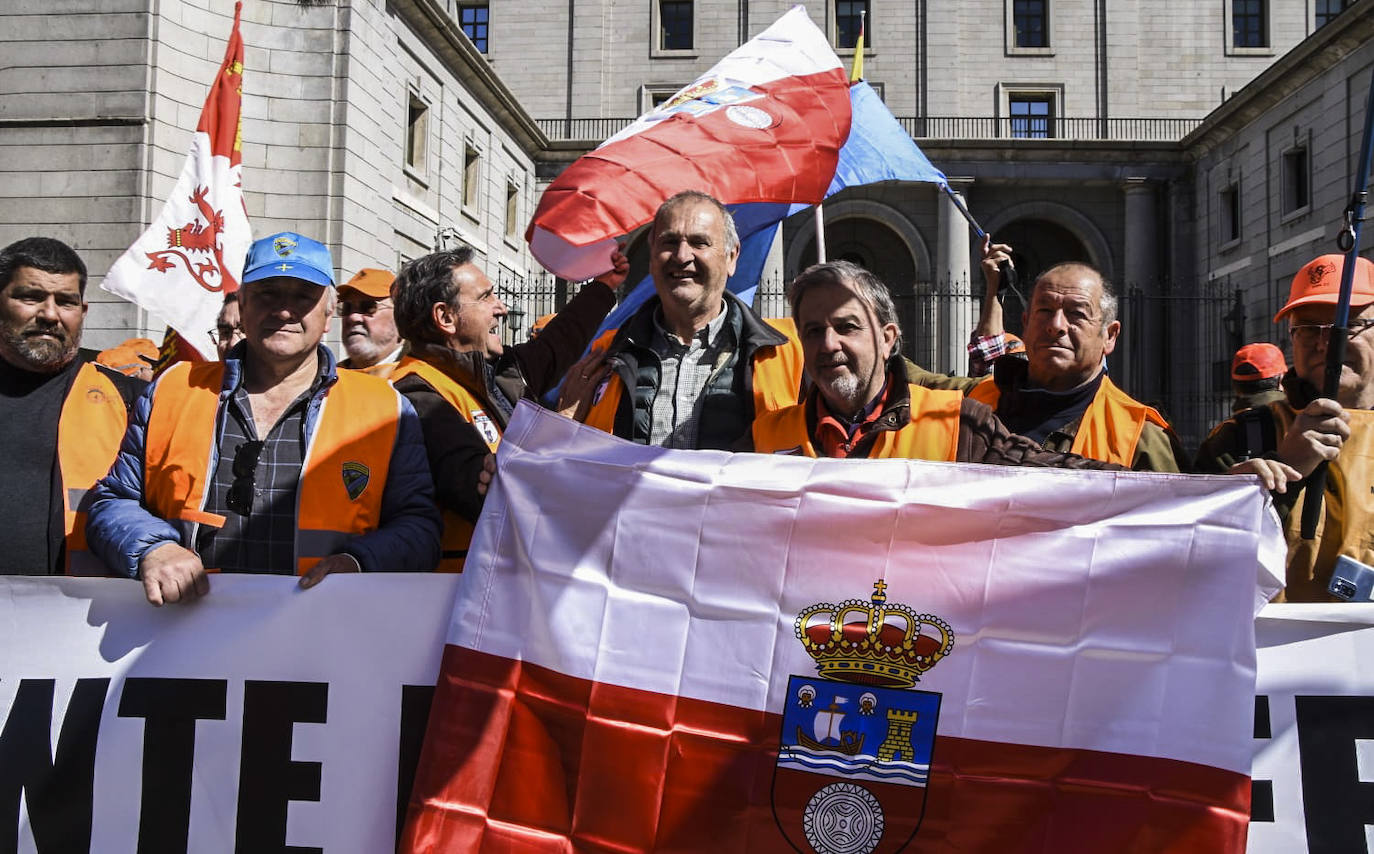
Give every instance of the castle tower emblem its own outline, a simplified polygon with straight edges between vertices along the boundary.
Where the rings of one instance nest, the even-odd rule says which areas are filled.
[[[888,600],[886,580],[878,579],[868,600],[850,599],[837,604],[817,603],[800,611],[794,625],[796,636],[815,664],[815,676],[790,676],[773,787],[773,810],[783,834],[798,852],[864,854],[901,851],[914,837],[922,816],[939,712],[940,694],[912,688],[954,649],[954,631],[943,619]]]

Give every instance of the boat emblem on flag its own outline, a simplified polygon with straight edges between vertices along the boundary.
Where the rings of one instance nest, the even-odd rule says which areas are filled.
[[[717,77],[701,80],[676,94],[650,115],[654,118],[666,118],[681,112],[698,118],[722,108],[762,99],[765,95],[745,86],[729,84],[725,79]]]
[[[347,461],[342,464],[342,476],[344,485],[350,500],[357,500],[366,488],[370,479],[370,470],[364,463],[353,461]]]
[[[941,697],[938,693],[911,689],[922,675],[952,651],[955,635],[944,620],[886,600],[886,583],[879,580],[869,601],[848,600],[837,605],[822,603],[805,608],[796,619],[796,634],[816,663],[817,676],[790,676],[772,792],[773,813],[785,837],[798,851],[822,854],[865,854],[900,851],[912,841],[922,819]]]

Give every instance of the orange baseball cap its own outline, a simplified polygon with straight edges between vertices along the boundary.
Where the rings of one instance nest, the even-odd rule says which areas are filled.
[[[1253,343],[1244,346],[1236,352],[1232,362],[1231,373],[1232,380],[1243,382],[1273,378],[1283,375],[1287,370],[1286,360],[1283,353],[1277,346],[1267,343]]]
[[[1005,348],[1004,355],[1023,355],[1027,353],[1027,350],[1023,340],[1014,334],[1008,332],[1004,332]]]
[[[151,364],[140,357],[133,349],[122,345],[99,352],[95,361],[100,364],[126,375],[132,375],[142,368],[152,368]]]
[[[150,339],[146,338],[132,338],[126,340],[119,346],[129,348],[139,356],[151,362],[156,362],[160,355],[158,346]]]
[[[1338,301],[1341,276],[1344,266],[1345,256],[1340,254],[1327,254],[1312,260],[1297,272],[1291,283],[1289,299],[1276,315],[1273,322],[1279,322],[1288,312],[1300,306],[1310,304],[1326,304],[1335,305]],[[1362,257],[1358,259],[1353,277],[1351,307],[1362,307],[1374,301],[1374,262]]]
[[[384,269],[372,268],[362,268],[352,278],[338,287],[340,291],[351,289],[378,300],[389,297],[392,284],[395,278],[394,274]]]

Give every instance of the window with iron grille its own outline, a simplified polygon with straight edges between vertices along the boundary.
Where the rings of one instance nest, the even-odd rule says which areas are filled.
[[[694,3],[689,0],[659,0],[659,26],[660,30],[659,47],[663,50],[689,50],[693,48],[693,21]]]
[[[458,7],[459,15],[460,27],[480,53],[487,53],[488,43],[489,6],[485,4],[462,4]]]
[[[835,5],[835,44],[836,48],[852,49],[856,47],[861,28],[863,29],[866,49],[873,45],[871,21],[870,4],[867,0],[838,0]]]
[[[1269,48],[1269,38],[1265,0],[1232,0],[1233,48]]]
[[[1054,120],[1055,116],[1055,99],[1052,93],[1016,93],[1008,96],[1008,111],[1010,119],[1010,135],[1014,138],[1053,138],[1055,134]]]
[[[1047,19],[1048,15],[1048,0],[1014,0],[1013,11],[1013,21],[1015,33],[1015,46],[1021,48],[1040,48],[1049,46]]]

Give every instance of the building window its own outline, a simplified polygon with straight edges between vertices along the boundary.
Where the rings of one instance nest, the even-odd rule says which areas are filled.
[[[864,31],[865,48],[871,48],[873,44],[872,31],[866,20],[870,12],[870,3],[866,0],[837,0],[835,7],[835,47],[843,49],[852,49],[856,47],[860,31]]]
[[[424,174],[426,167],[428,132],[428,105],[413,92],[408,95],[407,124],[405,147],[405,167],[417,173]]]
[[[1316,0],[1315,15],[1315,25],[1318,29],[1328,23],[1351,5],[1352,0]]]
[[[519,189],[512,181],[508,180],[506,184],[506,204],[505,213],[506,219],[505,236],[510,239],[517,238],[519,230],[519,218],[518,211]]]
[[[693,46],[693,23],[694,3],[689,0],[659,0],[658,6],[659,16],[659,49],[667,51],[691,50]]]
[[[1013,93],[1008,96],[1008,112],[1010,123],[1010,136],[1014,138],[1053,138],[1055,134],[1054,122],[1055,110],[1055,99],[1053,93]]]
[[[464,180],[462,196],[462,203],[464,208],[474,212],[480,208],[480,152],[469,143],[464,150]]]
[[[1238,241],[1241,235],[1240,226],[1240,201],[1238,185],[1232,184],[1221,190],[1219,201],[1219,242],[1224,245]]]
[[[1048,14],[1048,0],[1013,0],[1014,45],[1018,48],[1043,48],[1049,46]]]
[[[463,31],[479,52],[487,54],[488,46],[489,8],[486,3],[480,4],[460,4],[458,8],[460,25]]]
[[[1282,188],[1281,193],[1282,212],[1285,216],[1305,209],[1310,205],[1309,188],[1310,177],[1308,153],[1304,146],[1285,151],[1282,156],[1281,173]]]
[[[1266,5],[1265,0],[1231,0],[1232,42],[1234,48],[1265,48],[1269,47]]]

